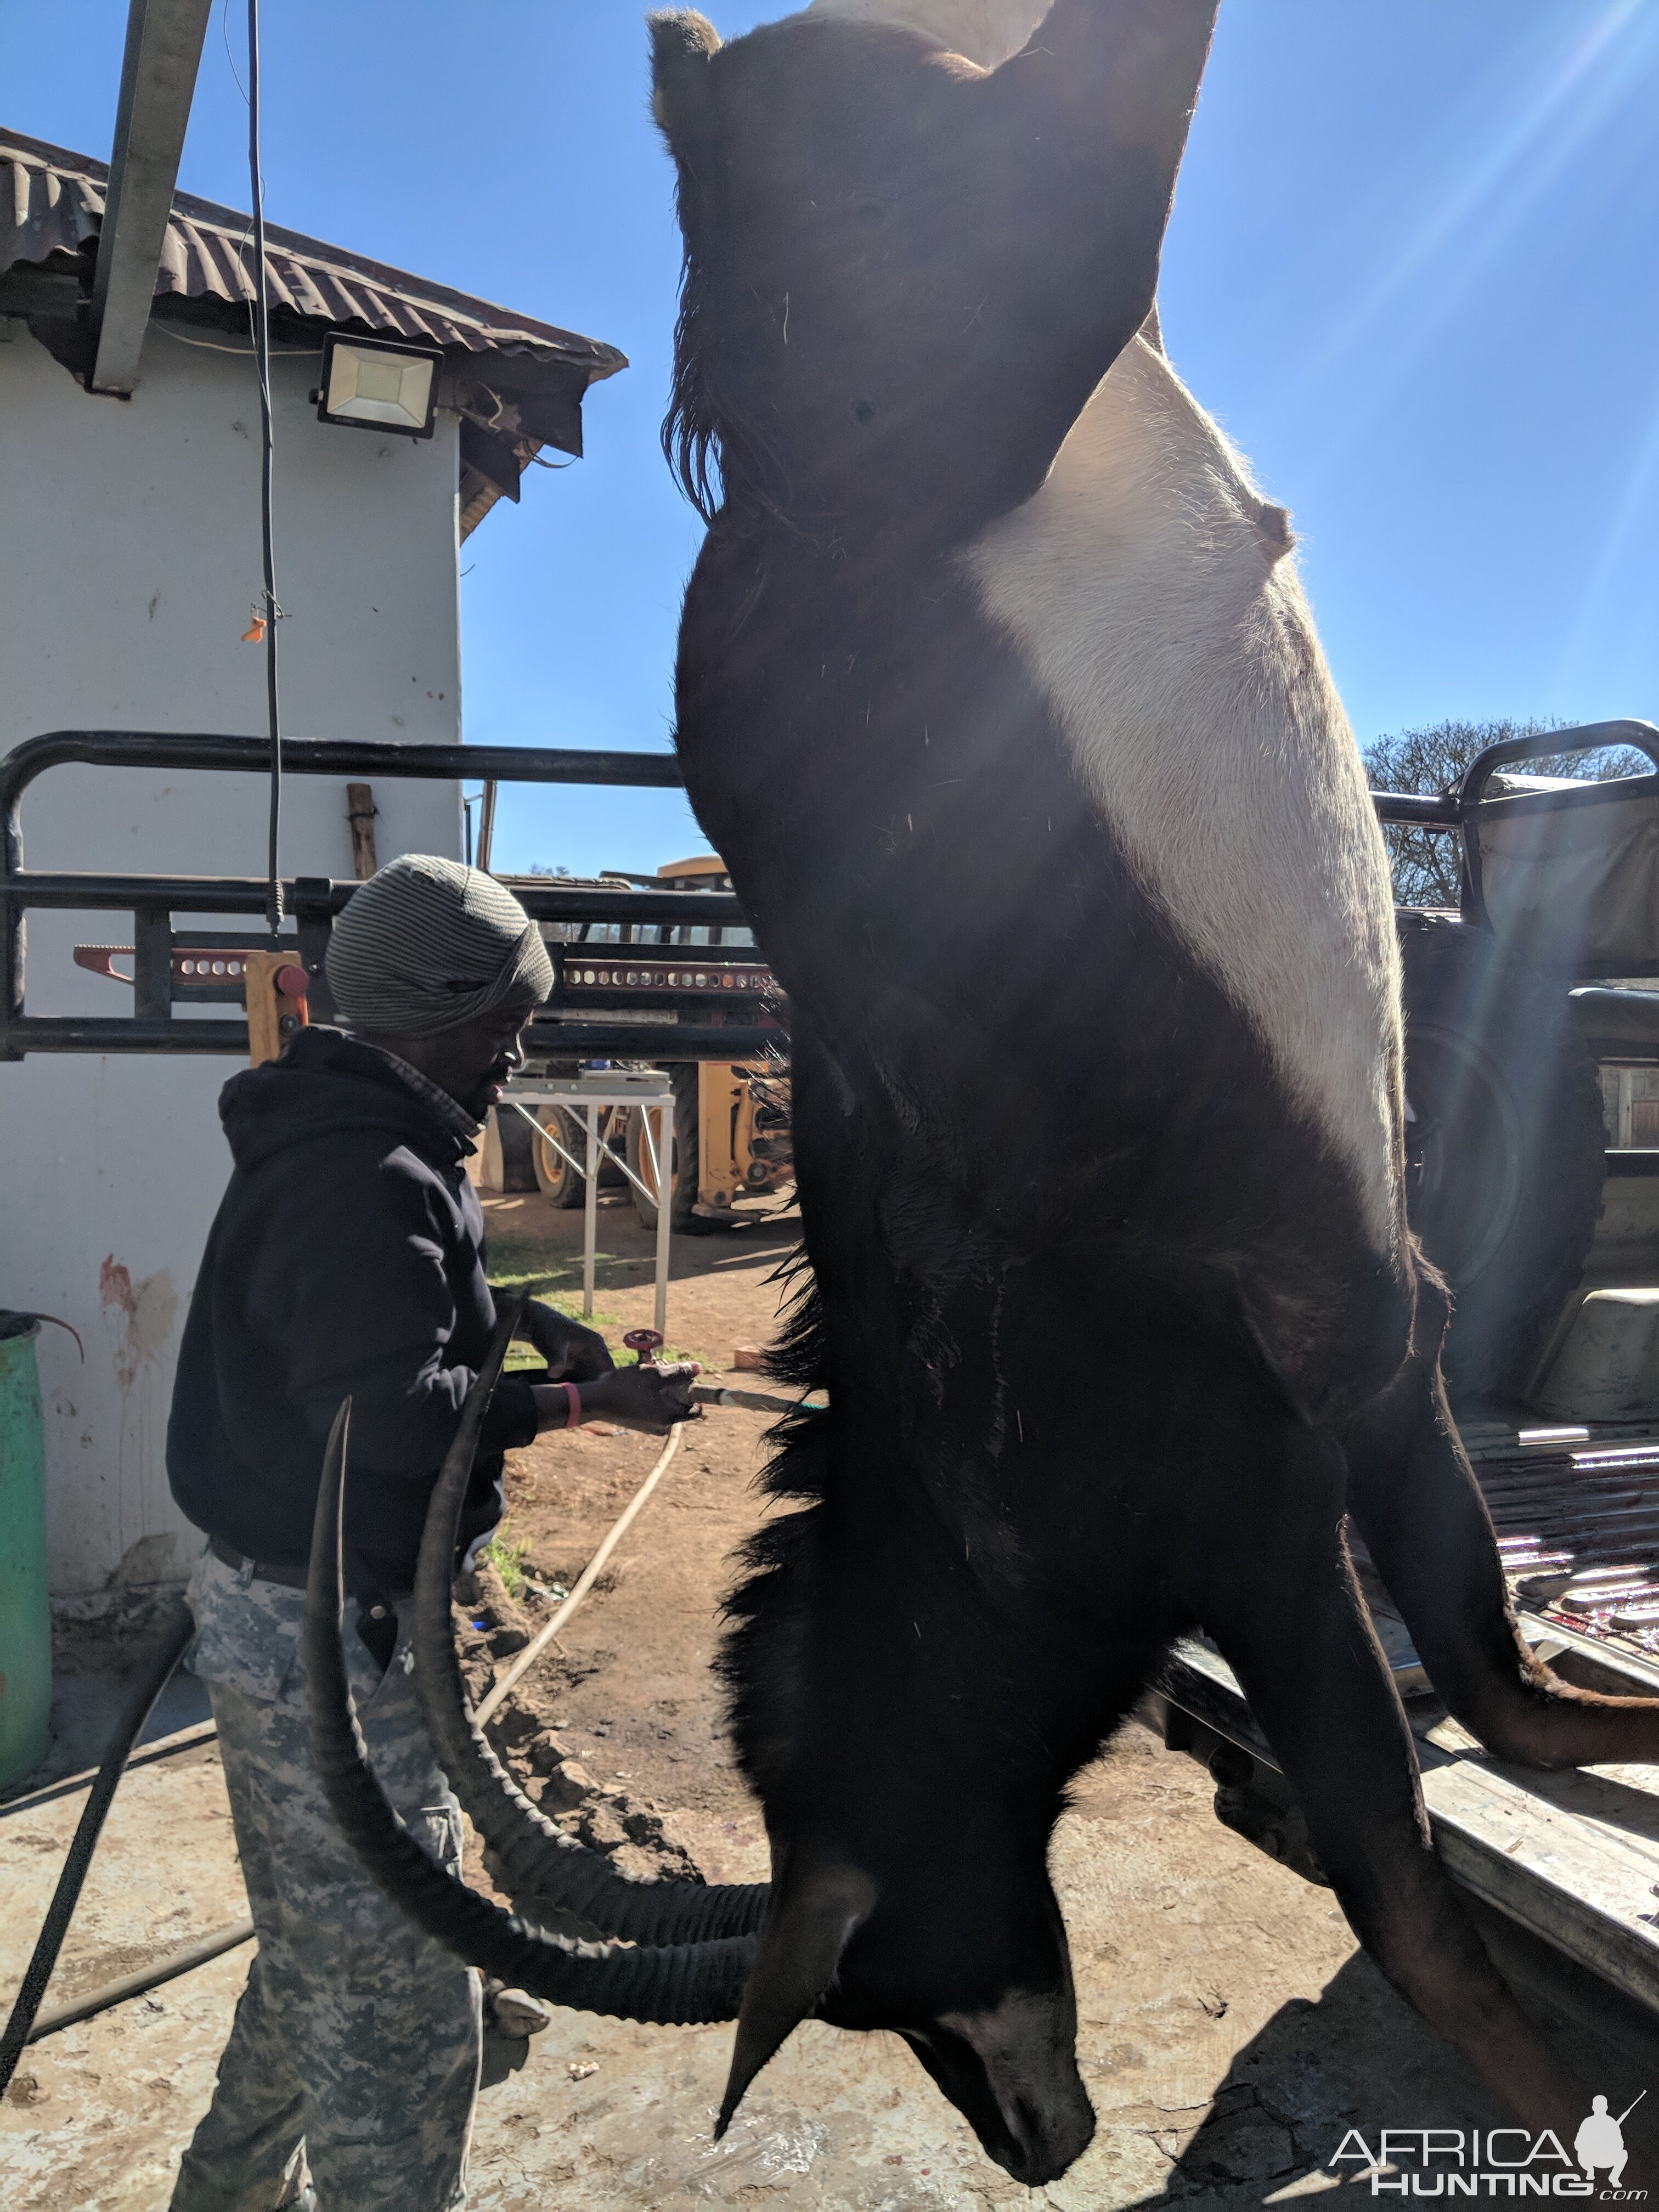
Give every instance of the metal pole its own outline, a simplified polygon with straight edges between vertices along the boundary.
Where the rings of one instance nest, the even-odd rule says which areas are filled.
[[[270,787],[267,848],[267,924],[274,940],[283,917],[283,890],[279,873],[279,847],[283,760],[278,684],[278,623],[282,616],[276,589],[273,524],[274,447],[270,367],[268,278],[260,150],[260,49],[258,0],[247,0],[249,164],[252,221],[254,351],[261,425],[261,518],[264,637],[270,756]]]
[[[585,1317],[592,1317],[594,1300],[599,1159],[598,1138],[598,1106],[591,1103],[586,1109],[586,1170],[583,1291],[583,1310]]]
[[[480,871],[488,872],[491,866],[498,785],[495,780],[486,780],[483,784],[481,804],[480,823],[476,842],[476,856],[473,864]]]
[[[658,1178],[654,1328],[665,1339],[670,1250],[674,1137],[675,1102],[672,1094],[659,1107]]]

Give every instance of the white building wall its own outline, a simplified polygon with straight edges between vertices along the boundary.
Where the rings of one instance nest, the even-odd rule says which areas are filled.
[[[134,399],[91,398],[15,320],[0,319],[0,752],[47,730],[94,727],[265,734],[264,652],[240,641],[259,592],[258,403],[250,359],[152,325]],[[230,1170],[216,1097],[240,1059],[227,1057],[36,1055],[0,1067],[0,1304],[60,1316],[81,1333],[86,1361],[62,1330],[42,1331],[51,1582],[59,1595],[171,1577],[198,1548],[167,1494],[164,1431],[183,1317],[210,1222]],[[457,426],[449,417],[427,442],[319,424],[306,395],[319,373],[316,356],[289,356],[273,363],[283,723],[292,736],[459,742],[460,730],[456,542]],[[266,789],[262,778],[61,769],[48,770],[23,803],[24,859],[31,867],[264,875]],[[124,1013],[125,988],[74,968],[74,943],[131,941],[123,915],[40,914],[29,920],[26,1000],[29,1012]],[[352,875],[343,783],[296,776],[284,784],[283,873]],[[416,848],[459,855],[459,787],[436,782],[375,785],[379,858]]]

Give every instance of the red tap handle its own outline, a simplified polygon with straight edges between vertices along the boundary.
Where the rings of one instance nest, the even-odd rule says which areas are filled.
[[[626,1333],[623,1339],[624,1346],[635,1352],[640,1364],[654,1364],[654,1356],[665,1341],[663,1335],[653,1328],[641,1328]]]

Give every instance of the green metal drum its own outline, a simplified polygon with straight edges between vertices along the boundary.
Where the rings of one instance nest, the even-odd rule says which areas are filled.
[[[40,1325],[32,1316],[0,1311],[0,1787],[27,1772],[42,1760],[48,1748],[51,1687],[51,1638],[46,1574],[43,1420],[35,1347]]]

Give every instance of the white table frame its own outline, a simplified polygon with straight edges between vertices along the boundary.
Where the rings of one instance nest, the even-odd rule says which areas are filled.
[[[599,1138],[599,1115],[605,1108],[641,1107],[644,1147],[658,1186],[653,1193],[623,1160],[610,1155],[637,1191],[657,1207],[654,1327],[665,1338],[670,1255],[675,1094],[666,1076],[659,1085],[619,1084],[613,1079],[551,1087],[511,1087],[503,1094],[498,1111],[511,1105],[530,1122],[538,1139],[585,1179],[583,1314],[591,1318],[594,1300],[599,1176],[602,1158]],[[529,1109],[546,1105],[557,1106],[583,1120],[586,1133],[586,1164],[575,1158]],[[651,1115],[653,1109],[658,1118],[658,1141],[652,1141]]]

